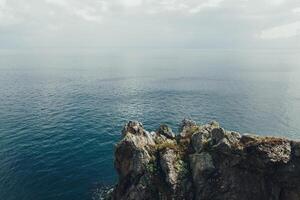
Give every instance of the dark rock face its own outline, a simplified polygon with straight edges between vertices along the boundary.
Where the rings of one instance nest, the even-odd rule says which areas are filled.
[[[257,136],[245,134],[241,136],[239,133],[222,129],[216,121],[211,123],[201,126],[190,120],[184,120],[180,128],[180,132],[176,137],[171,129],[164,125],[159,128],[157,132],[146,132],[141,123],[134,121],[129,122],[123,129],[123,139],[116,145],[115,154],[115,167],[119,175],[119,182],[111,192],[108,198],[114,200],[189,200],[193,199],[200,200],[300,200],[300,142],[292,141],[282,138]]]
[[[170,139],[174,139],[175,138],[175,134],[171,131],[173,130],[167,126],[168,125],[163,124],[161,125],[160,126],[157,132],[157,133],[166,137]]]

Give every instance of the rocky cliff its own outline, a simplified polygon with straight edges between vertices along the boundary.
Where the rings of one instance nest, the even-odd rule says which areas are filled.
[[[153,132],[146,131],[141,123],[131,120],[124,128],[122,132],[122,139],[115,147],[115,167],[119,176],[119,181],[108,197],[114,200],[184,200],[258,200],[300,200],[300,142],[292,141],[283,138],[267,137],[245,134],[225,130],[216,122],[204,125],[198,125],[192,120],[183,120],[179,134],[175,135],[167,125],[161,125],[157,131]]]

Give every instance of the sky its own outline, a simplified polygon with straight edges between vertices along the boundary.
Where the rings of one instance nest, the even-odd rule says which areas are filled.
[[[300,48],[300,0],[294,0],[0,0],[0,48],[59,48],[114,47],[161,48],[275,48],[294,49]]]

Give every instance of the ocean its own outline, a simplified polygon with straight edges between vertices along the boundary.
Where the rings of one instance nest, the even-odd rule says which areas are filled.
[[[7,200],[90,200],[96,188],[116,183],[117,177],[113,164],[114,145],[121,137],[120,133],[124,124],[129,120],[140,120],[148,130],[156,130],[160,123],[168,123],[176,133],[182,119],[190,118],[201,124],[216,120],[225,128],[243,133],[255,133],[261,135],[271,135],[287,137],[293,139],[300,139],[300,52],[296,50],[235,50],[169,49],[25,49],[21,50],[0,50],[0,199]]]

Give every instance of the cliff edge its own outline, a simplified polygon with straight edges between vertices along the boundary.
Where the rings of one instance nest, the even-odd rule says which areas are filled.
[[[198,125],[193,121],[183,119],[179,134],[175,135],[167,125],[161,125],[157,131],[153,132],[146,131],[140,122],[132,121],[126,124],[122,132],[122,139],[115,147],[115,167],[119,176],[119,182],[106,198],[116,200],[193,200],[294,200],[300,200],[300,142],[292,141],[284,138],[268,137],[246,134],[241,135],[237,132],[224,130],[216,121],[205,125]]]

